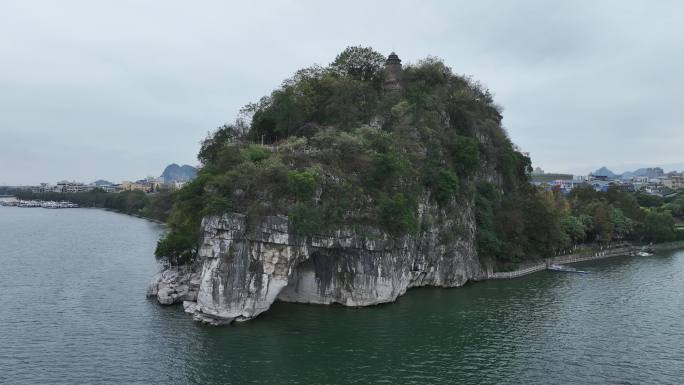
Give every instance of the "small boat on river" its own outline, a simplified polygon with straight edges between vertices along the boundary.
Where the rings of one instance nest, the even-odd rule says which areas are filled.
[[[547,270],[558,272],[575,273],[579,273],[586,274],[590,273],[587,271],[579,270],[573,267],[569,266],[554,264],[550,264],[552,265],[547,266]]]

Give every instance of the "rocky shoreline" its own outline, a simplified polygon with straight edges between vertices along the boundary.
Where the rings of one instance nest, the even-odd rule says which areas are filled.
[[[167,266],[154,278],[146,295],[156,297],[160,304],[182,303],[185,309],[195,320],[216,325],[252,319],[268,309],[275,300],[316,304],[339,304],[347,306],[367,306],[394,301],[412,287],[424,286],[457,287],[469,281],[485,279],[486,273],[477,257],[475,242],[475,224],[472,206],[464,205],[458,210],[461,214],[445,219],[436,207],[425,204],[422,208],[424,213],[441,220],[419,235],[396,239],[379,231],[372,236],[361,236],[349,229],[340,229],[334,235],[299,238],[289,232],[287,217],[281,216],[268,216],[255,230],[247,231],[247,217],[237,213],[206,217],[202,223],[202,233],[197,261],[187,266]],[[447,230],[457,226],[463,230],[459,237],[444,236]]]
[[[511,272],[494,272],[492,264],[484,264],[477,258],[472,210],[465,206],[461,217],[431,229],[426,233],[416,237],[409,236],[396,240],[384,234],[371,238],[359,236],[349,230],[340,230],[333,236],[298,239],[289,233],[287,218],[278,216],[267,217],[254,232],[247,231],[246,216],[239,214],[228,214],[204,218],[202,225],[202,238],[197,261],[189,265],[165,266],[153,279],[147,291],[148,297],[154,297],[161,305],[182,304],[186,312],[192,315],[194,320],[214,325],[220,325],[252,319],[268,309],[274,301],[320,304],[340,304],[346,306],[367,306],[394,301],[410,288],[419,286],[458,287],[469,281],[520,277],[543,269],[550,263],[559,264],[624,255],[633,255],[642,248],[627,243],[546,259]],[[463,237],[445,242],[439,238],[445,226],[453,226],[455,222],[467,229]],[[670,244],[654,245],[652,249],[684,248],[683,241]]]

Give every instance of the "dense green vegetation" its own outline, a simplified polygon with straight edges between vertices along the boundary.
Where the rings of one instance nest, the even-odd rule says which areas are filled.
[[[83,207],[94,207],[105,208],[127,214],[143,216],[144,217],[164,221],[167,219],[172,207],[171,192],[162,192],[155,194],[147,194],[141,191],[125,191],[118,193],[109,193],[97,188],[87,192],[77,193],[34,193],[26,191],[16,193],[15,195],[18,199],[29,200],[62,201],[67,201],[78,204]]]
[[[417,235],[467,207],[473,207],[478,227],[477,237],[479,253],[509,264],[528,257],[548,256],[575,243],[619,239],[662,240],[673,238],[666,208],[641,209],[635,197],[579,191],[567,199],[558,193],[541,191],[529,184],[530,160],[516,149],[501,126],[501,109],[494,104],[491,93],[471,79],[454,74],[441,60],[432,57],[402,68],[400,92],[383,92],[384,56],[366,47],[349,47],[327,67],[315,66],[300,70],[269,95],[245,107],[243,112],[252,118],[221,127],[205,139],[197,156],[202,165],[196,179],[174,194],[169,218],[170,232],[159,242],[156,255],[177,264],[192,259],[197,247],[201,218],[212,213],[239,212],[247,214],[251,227],[267,215],[288,215],[292,231],[301,238],[346,227],[371,237],[379,230],[396,237]],[[440,216],[419,215],[419,205],[429,202],[440,207]],[[443,243],[463,235],[464,230],[456,227],[441,235]]]
[[[661,198],[623,192],[616,187],[612,187],[606,192],[597,192],[590,185],[575,188],[567,197],[558,191],[548,191],[538,190],[534,193],[537,198],[522,201],[504,199],[496,211],[489,209],[488,202],[479,203],[489,195],[481,194],[478,203],[487,210],[480,210],[480,243],[480,249],[497,256],[501,262],[515,263],[531,256],[553,255],[580,243],[606,243],[626,240],[640,242],[664,242],[684,239],[684,232],[677,230],[675,221],[678,217],[681,221],[684,207],[684,193],[679,194],[677,198],[669,199],[667,203]],[[519,246],[527,244],[531,247],[526,248]],[[489,194],[494,194],[490,188]]]

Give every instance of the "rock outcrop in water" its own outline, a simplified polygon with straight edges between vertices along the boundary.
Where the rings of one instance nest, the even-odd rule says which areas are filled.
[[[147,290],[147,297],[155,297],[160,304],[165,305],[169,305],[185,301],[192,301],[196,300],[200,282],[200,273],[198,264],[194,263],[193,264],[176,266],[165,266],[152,280]]]
[[[293,235],[289,230],[287,217],[269,216],[253,231],[248,231],[246,216],[237,213],[206,217],[202,223],[202,238],[198,263],[188,266],[167,268],[156,277],[148,294],[157,296],[160,303],[166,304],[183,302],[185,310],[193,315],[194,319],[212,324],[220,324],[248,320],[267,310],[275,300],[317,304],[341,304],[347,306],[366,306],[393,301],[411,287],[424,286],[454,287],[485,276],[475,250],[475,228],[472,207],[464,206],[459,217],[446,219],[438,226],[431,227],[418,236],[407,236],[395,239],[379,231],[373,236],[360,236],[349,230],[341,230],[331,236],[314,236],[303,239]],[[424,211],[438,215],[436,206],[423,205]],[[463,231],[456,238],[448,231],[456,226]]]

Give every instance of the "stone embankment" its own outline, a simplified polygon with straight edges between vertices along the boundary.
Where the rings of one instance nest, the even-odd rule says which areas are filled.
[[[517,270],[506,272],[488,272],[487,279],[507,279],[514,278],[530,274],[539,271],[544,270],[551,265],[559,265],[606,258],[620,256],[633,255],[642,250],[642,246],[635,246],[627,243],[618,244],[600,247],[589,250],[544,259],[531,265],[527,265]],[[684,242],[679,246],[684,247]]]

